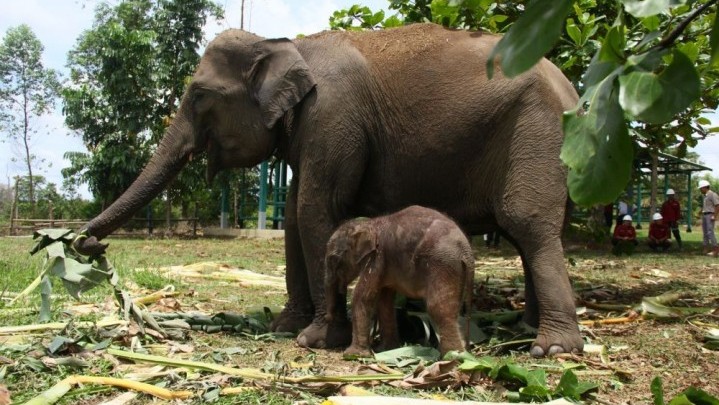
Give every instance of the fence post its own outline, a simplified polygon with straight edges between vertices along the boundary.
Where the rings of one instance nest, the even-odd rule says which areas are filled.
[[[198,212],[197,202],[196,200],[194,203],[193,223],[193,229],[192,234],[193,238],[196,237],[197,233]]]
[[[54,207],[52,201],[49,201],[49,226],[50,228],[54,228]]]
[[[261,162],[260,177],[259,206],[258,219],[258,229],[266,229],[267,192],[268,170],[268,161]]]

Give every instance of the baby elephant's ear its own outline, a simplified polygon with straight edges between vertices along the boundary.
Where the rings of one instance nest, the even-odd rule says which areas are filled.
[[[360,228],[354,232],[352,236],[353,242],[353,250],[355,253],[356,260],[358,264],[365,260],[368,257],[377,252],[377,235],[373,230],[365,228]]]

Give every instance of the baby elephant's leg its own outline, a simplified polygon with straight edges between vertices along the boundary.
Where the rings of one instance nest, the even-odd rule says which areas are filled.
[[[376,275],[361,274],[357,283],[353,294],[352,305],[352,345],[344,351],[344,356],[370,357],[372,354],[370,348],[370,331],[376,310],[380,293]]]
[[[379,329],[381,338],[379,347],[376,349],[379,351],[383,351],[393,349],[398,347],[400,343],[397,325],[395,307],[394,305],[395,291],[385,287],[380,293],[377,316],[378,316]]]
[[[458,321],[461,309],[464,286],[464,279],[463,272],[446,264],[440,265],[431,265],[429,270],[433,275],[429,284],[433,287],[427,291],[426,298],[427,312],[438,330],[440,338],[440,350],[442,355],[453,350],[461,351],[465,350],[465,344],[463,340]]]

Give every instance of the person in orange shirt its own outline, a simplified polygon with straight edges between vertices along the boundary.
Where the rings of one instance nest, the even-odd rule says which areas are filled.
[[[649,246],[654,252],[661,248],[663,252],[668,250],[671,244],[670,236],[671,238],[670,228],[668,224],[664,222],[662,214],[656,213],[652,216],[652,221],[649,228],[648,241]]]
[[[631,255],[638,244],[636,237],[636,231],[632,224],[632,217],[629,215],[625,215],[622,219],[622,223],[616,226],[614,232],[612,240],[613,248],[612,253],[616,255],[620,255],[624,253]]]

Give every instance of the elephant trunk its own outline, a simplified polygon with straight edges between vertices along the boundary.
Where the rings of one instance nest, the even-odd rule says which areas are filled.
[[[95,255],[102,253],[107,246],[98,242],[121,226],[128,220],[140,209],[145,206],[164,189],[169,182],[174,178],[189,160],[193,151],[199,149],[192,140],[193,131],[191,123],[187,119],[185,101],[162,140],[158,148],[138,177],[124,193],[99,215],[86,224],[81,232],[85,234],[88,238],[78,238],[74,244],[75,249],[82,254]]]

